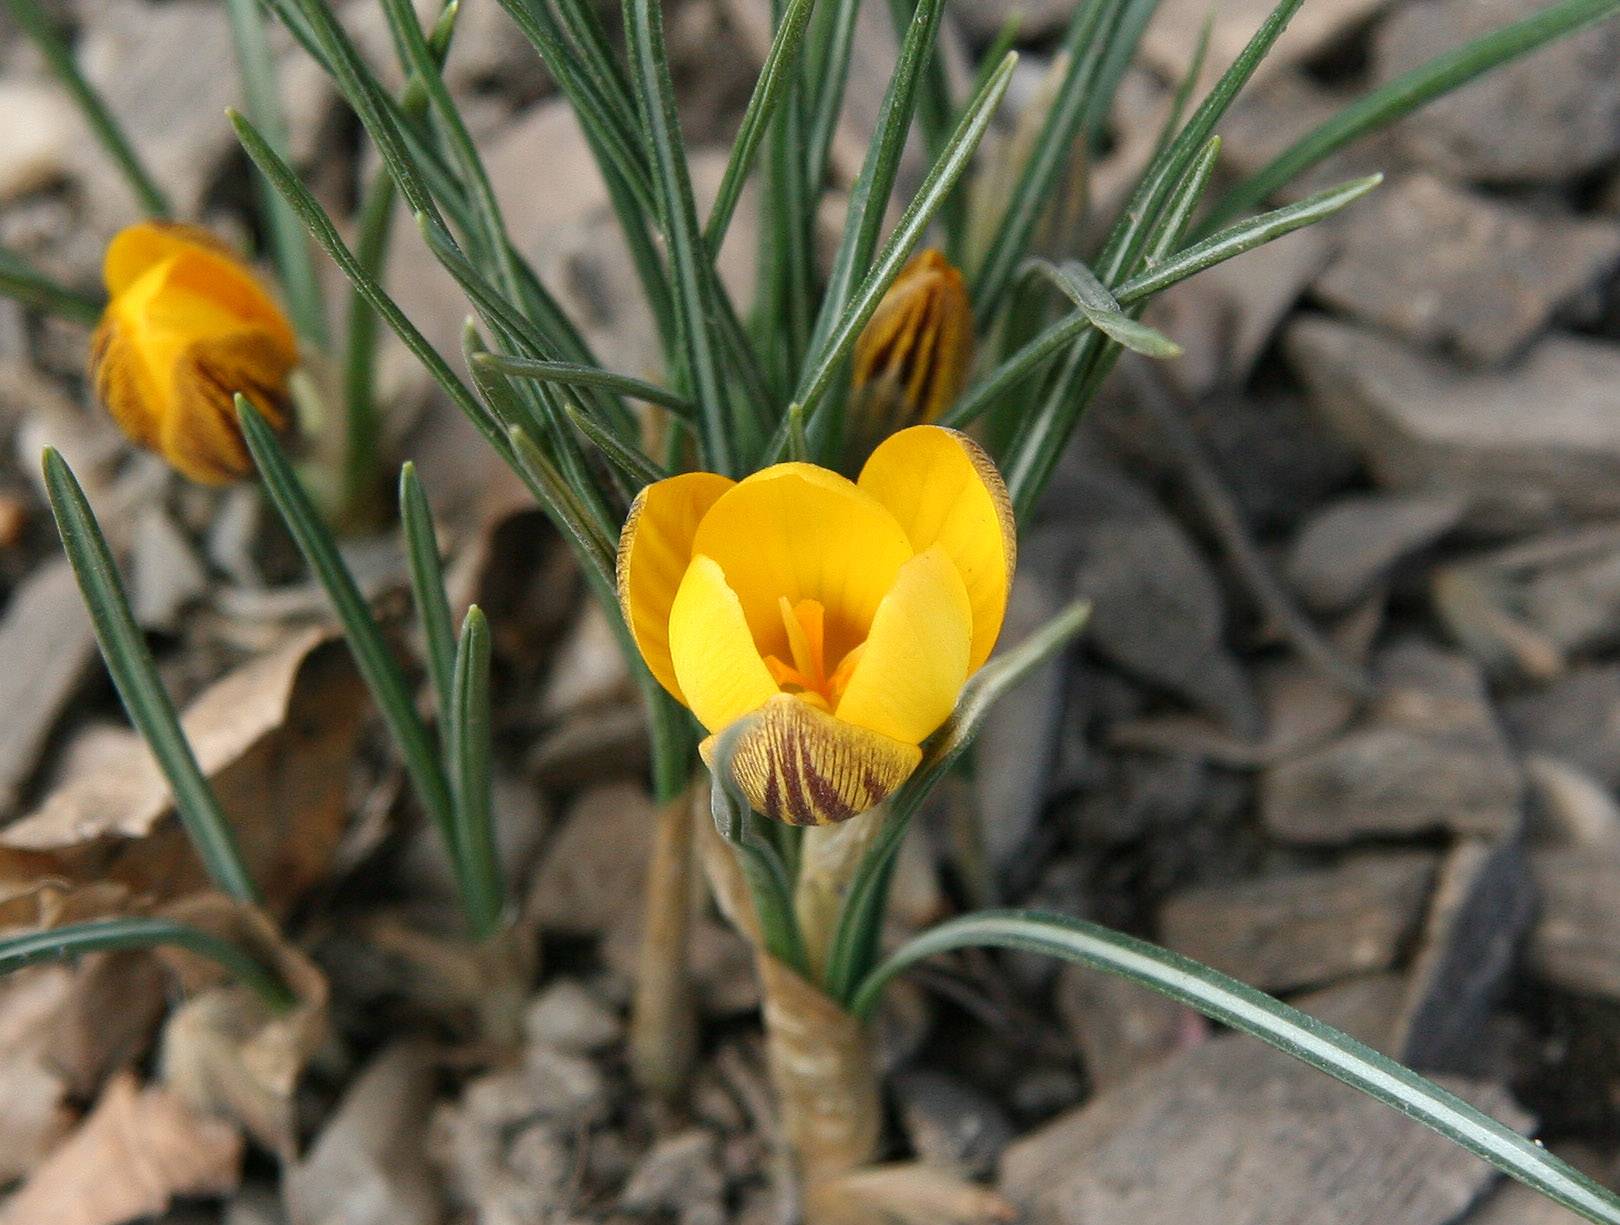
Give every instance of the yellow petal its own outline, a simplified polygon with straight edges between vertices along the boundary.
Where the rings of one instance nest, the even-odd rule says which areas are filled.
[[[724,494],[702,520],[693,549],[717,561],[740,601],[760,651],[786,660],[792,656],[780,610],[782,597],[795,606],[804,600],[815,600],[825,608],[825,651],[827,660],[837,660],[865,639],[873,616],[899,570],[914,552],[899,523],[876,501],[839,474],[808,464],[788,463],[755,473]]]
[[[871,631],[835,712],[837,718],[904,743],[917,745],[940,726],[953,710],[969,671],[969,655],[973,626],[968,594],[952,560],[936,545],[906,564],[877,611]]]
[[[146,221],[123,228],[110,242],[104,255],[103,278],[109,295],[116,296],[122,293],[140,277],[158,264],[188,249],[203,248],[230,259],[235,259],[228,246],[216,236],[203,228],[183,223],[160,221]]]
[[[704,515],[733,483],[729,478],[709,473],[685,473],[645,487],[633,502],[620,538],[617,562],[617,587],[621,608],[637,645],[652,674],[675,698],[685,703],[670,657],[669,628],[671,606],[693,556],[693,540]]]
[[[91,339],[89,369],[90,381],[97,398],[107,409],[123,432],[137,445],[150,448],[158,446],[161,422],[161,406],[139,352],[113,311],[104,314]]]
[[[846,820],[879,805],[909,777],[922,757],[919,749],[835,718],[793,695],[779,694],[769,700],[738,740],[732,764],[736,781],[756,812],[793,825],[826,825]],[[700,746],[705,760],[713,766],[714,736]]]
[[[859,486],[882,504],[903,527],[913,548],[919,552],[938,546],[952,559],[966,589],[974,618],[969,670],[975,670],[987,659],[999,634],[1016,563],[1016,527],[1005,485],[990,458],[966,435],[943,427],[923,425],[899,432],[880,444],[861,472]]]
[[[141,297],[140,310],[157,312],[155,323],[168,327],[179,325],[191,330],[246,327],[265,332],[274,343],[294,351],[297,345],[290,323],[248,265],[215,236],[199,227],[176,223],[144,222],[122,230],[109,244],[103,266],[104,279],[113,302],[128,295]],[[146,278],[161,267],[161,274],[153,281]]]
[[[692,559],[673,601],[669,621],[669,650],[675,674],[686,704],[706,728],[715,733],[759,707],[780,692],[753,639],[739,601],[718,563],[701,553]]]

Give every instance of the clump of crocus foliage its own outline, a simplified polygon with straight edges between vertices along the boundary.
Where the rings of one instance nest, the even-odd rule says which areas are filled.
[[[1047,84],[1005,144],[994,176],[974,177],[1012,76],[1015,24],[992,41],[966,95],[954,94],[935,54],[943,0],[890,0],[900,45],[862,164],[848,183],[830,173],[859,0],[778,0],[773,43],[739,127],[715,203],[699,212],[675,103],[660,0],[622,0],[622,45],[589,0],[500,0],[573,107],[604,182],[662,348],[662,377],[634,377],[591,348],[511,240],[479,150],[439,70],[454,48],[456,3],[425,30],[410,0],[380,0],[406,85],[393,91],[322,0],[262,0],[335,83],[380,156],[351,245],[288,163],[258,6],[232,0],[251,113],[231,119],[264,184],[264,212],[293,329],[238,260],[193,230],[138,225],[108,251],[105,309],[5,261],[0,286],[79,319],[102,317],[93,381],[129,434],[199,480],[239,476],[251,461],[333,600],[426,812],[443,827],[476,938],[497,941],[509,925],[489,828],[488,637],[476,610],[454,636],[422,490],[407,468],[400,502],[440,733],[435,739],[276,435],[295,354],[311,367],[327,344],[300,224],[348,278],[355,294],[341,394],[312,393],[349,432],[346,490],[363,489],[376,438],[367,372],[374,323],[387,324],[534,495],[569,542],[645,693],[661,826],[644,967],[662,971],[638,997],[637,1053],[663,1092],[680,1091],[675,1029],[686,885],[694,801],[708,794],[701,853],[716,899],[757,949],[772,1072],[812,1221],[874,1220],[899,1191],[869,1164],[878,1154],[882,1106],[866,1019],[892,977],[921,958],[976,944],[1039,950],[1128,977],[1259,1037],[1401,1110],[1590,1219],[1620,1225],[1620,1200],[1494,1120],[1368,1048],[1219,973],[1105,928],[1055,916],[986,912],[951,919],[884,957],[879,941],[896,853],[927,791],[963,755],[994,698],[1080,632],[1083,607],[994,654],[1013,575],[1017,539],[1083,413],[1122,354],[1169,360],[1180,349],[1140,319],[1147,303],[1180,280],[1338,211],[1377,185],[1367,177],[1258,213],[1279,188],[1345,144],[1508,60],[1620,9],[1620,0],[1562,0],[1371,92],[1212,201],[1219,123],[1303,1],[1280,0],[1205,95],[1193,100],[1203,62],[1192,65],[1153,155],[1119,211],[1080,233],[1061,219],[1086,216],[1080,166],[1137,116],[1115,113],[1116,89],[1156,8],[1152,0],[1077,0]],[[131,621],[87,505],[59,457],[50,457],[51,492],[125,702],[168,770],[198,846],[226,888],[253,896]],[[458,368],[432,348],[382,287],[383,236],[395,201],[413,212],[423,241],[464,290],[473,313]],[[758,296],[735,302],[716,262],[749,176],[763,185]],[[92,91],[75,81],[93,124],[155,215],[164,201]],[[931,157],[921,184],[884,229],[912,131]],[[844,230],[829,260],[814,241],[826,195],[843,194]],[[9,0],[64,72],[72,73],[32,0]],[[126,943],[174,932],[121,928]]]

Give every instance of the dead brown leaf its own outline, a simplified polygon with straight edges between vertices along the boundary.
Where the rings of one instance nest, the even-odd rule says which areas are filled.
[[[159,955],[176,970],[191,996],[169,1016],[162,1038],[161,1063],[164,1084],[192,1109],[233,1118],[262,1146],[288,1161],[296,1155],[297,1126],[294,1097],[302,1070],[326,1037],[328,990],[324,976],[303,954],[285,942],[265,915],[218,895],[204,895],[167,908],[166,915],[239,944],[276,971],[298,999],[294,1007],[282,1013],[271,1011],[257,994],[239,984],[222,981],[218,965],[176,949],[163,949]]]
[[[345,825],[349,767],[367,703],[345,645],[314,629],[227,675],[200,695],[183,716],[184,727],[233,824],[251,873],[275,911],[280,911],[324,874]],[[31,814],[0,832],[0,895],[29,896],[44,879],[100,888],[110,881],[157,901],[186,896],[207,887],[202,867],[173,814],[167,784],[144,746],[132,735],[124,751],[105,756],[99,769],[70,779]],[[28,917],[9,913],[3,918],[26,923]]]
[[[224,1195],[238,1185],[243,1144],[240,1134],[226,1121],[198,1116],[175,1095],[157,1086],[139,1087],[133,1075],[123,1074],[110,1083],[92,1114],[28,1178],[0,1213],[0,1225],[119,1225],[132,1219],[162,1212],[175,1196]]]

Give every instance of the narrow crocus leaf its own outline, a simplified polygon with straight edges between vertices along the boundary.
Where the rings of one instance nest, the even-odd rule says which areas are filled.
[[[861,0],[827,0],[821,11],[819,46],[811,50],[818,53],[807,59],[806,87],[810,94],[805,155],[805,181],[813,193],[819,193],[826,180],[830,153],[843,104],[849,72],[854,31]]]
[[[1376,187],[1383,179],[1379,174],[1338,185],[1293,204],[1236,223],[1151,265],[1119,287],[1114,299],[1124,307],[1142,302],[1188,277],[1333,214]],[[941,424],[959,428],[977,419],[992,403],[1042,370],[1092,326],[1090,318],[1079,310],[1045,327],[964,394],[941,418]]]
[[[62,542],[76,577],[106,664],[129,718],[147,744],[170,785],[181,822],[216,886],[244,903],[257,901],[258,893],[244,863],[231,826],[209,782],[200,767],[131,610],[106,540],[80,485],[64,459],[51,447],[42,456],[46,489]]]
[[[864,980],[850,1003],[857,1015],[868,1015],[888,982],[912,965],[943,952],[961,948],[998,947],[1045,954],[1113,974],[1167,996],[1219,1022],[1253,1036],[1418,1121],[1517,1180],[1594,1223],[1620,1225],[1620,1197],[1551,1155],[1545,1148],[1466,1103],[1462,1099],[1344,1033],[1233,978],[1182,955],[1089,922],[1040,912],[986,911],[948,921],[907,942]]]
[[[1027,159],[1022,166],[990,248],[972,283],[973,300],[982,317],[990,317],[1001,301],[1029,247],[1039,219],[1049,205],[1058,176],[1071,159],[1113,33],[1123,10],[1122,0],[1086,0],[1074,12],[1062,46],[1069,63]]]
[[[1082,262],[1072,260],[1057,264],[1036,259],[1030,266],[1051,281],[1073,304],[1092,326],[1127,349],[1155,358],[1172,358],[1181,355],[1181,347],[1161,333],[1126,314],[1108,290]]]
[[[72,96],[93,134],[117,165],[148,216],[167,217],[173,212],[167,197],[145,166],[118,121],[99,94],[80,71],[72,52],[63,40],[39,0],[6,0],[7,6],[17,24],[35,45],[59,80]]]
[[[774,846],[758,831],[756,816],[737,782],[732,764],[753,717],[745,717],[717,735],[711,765],[711,811],[718,831],[733,850],[749,888],[766,951],[801,974],[806,974],[806,953],[792,903],[793,890],[789,874]]]
[[[400,190],[414,211],[426,213],[435,219],[443,221],[394,112],[391,102],[326,0],[292,0],[324,57],[324,62],[348,105],[353,109]]]
[[[627,397],[659,405],[688,420],[696,418],[696,408],[689,399],[665,387],[637,378],[578,363],[540,360],[495,353],[477,355],[475,362],[506,375],[575,387],[601,386]]]
[[[293,206],[318,244],[328,253],[353,286],[388,325],[458,407],[503,457],[511,455],[504,433],[492,429],[486,410],[458,377],[340,237],[328,214],[282,158],[267,143],[248,120],[234,112],[227,112],[242,145],[255,165]]]
[[[669,473],[639,447],[625,442],[590,417],[573,404],[565,404],[564,411],[571,424],[604,455],[626,479],[630,493],[647,485],[668,477]]]
[[[1133,268],[1150,234],[1159,223],[1164,203],[1213,133],[1213,129],[1282,34],[1304,0],[1279,0],[1237,57],[1217,81],[1180,132],[1151,162],[1115,225],[1095,268],[1103,283],[1115,286]]]
[[[460,861],[464,864],[470,895],[467,902],[472,932],[476,940],[491,937],[500,926],[505,900],[493,821],[492,729],[490,703],[491,643],[487,620],[475,604],[466,613],[455,655],[453,689],[446,753],[454,800],[454,817]]]
[[[408,776],[422,806],[439,827],[453,856],[456,850],[449,787],[429,733],[418,714],[409,687],[369,607],[329,531],[294,472],[273,432],[246,398],[236,396],[236,407],[244,438],[263,479],[265,491],[334,608],[359,671],[379,709],[402,756]]]
[[[1081,632],[1090,614],[1090,603],[1075,602],[1018,645],[992,658],[966,685],[951,717],[926,745],[924,758],[913,775],[888,803],[882,826],[852,877],[828,953],[826,987],[833,998],[848,1002],[874,962],[892,870],[909,823],[927,795],[975,739],[988,712],[999,698],[1066,647]]]
[[[964,115],[943,154],[933,167],[836,323],[806,377],[798,399],[810,428],[814,427],[816,409],[884,295],[904,265],[912,248],[969,163],[1010,81],[1017,55],[1010,52]],[[785,423],[770,451],[771,456],[781,455],[785,442]]]
[[[664,39],[662,10],[658,0],[627,0],[624,7],[633,86],[649,149],[654,189],[670,257],[674,302],[692,393],[699,407],[704,460],[711,470],[727,474],[735,467],[730,425],[726,418],[726,390],[711,325],[713,267],[697,221],[689,168],[680,130]]]
[[[512,426],[509,432],[510,446],[531,490],[572,543],[577,556],[591,569],[596,580],[608,591],[614,587],[614,543],[601,531],[547,456],[521,426]]]
[[[147,917],[123,917],[70,924],[0,939],[0,976],[43,962],[67,959],[103,951],[176,947],[212,960],[243,985],[253,990],[272,1011],[282,1012],[296,1005],[296,997],[279,976],[237,945],[195,927],[166,919]]]
[[[776,31],[745,111],[705,228],[704,237],[711,252],[719,252],[732,218],[751,164],[786,88],[797,70],[799,47],[816,0],[789,0]]]
[[[441,726],[447,724],[453,693],[452,683],[455,653],[455,638],[432,514],[413,462],[406,462],[401,469],[399,484],[399,510],[414,605],[425,643],[428,663],[438,705]]]
[[[1620,0],[1562,0],[1441,55],[1362,96],[1304,136],[1221,198],[1203,224],[1206,232],[1260,202],[1316,164],[1359,137],[1386,126],[1496,68],[1603,19],[1620,14]]]
[[[1330,216],[1380,186],[1384,175],[1375,174],[1337,185],[1294,203],[1232,224],[1150,266],[1120,286],[1116,296],[1121,303],[1143,301],[1202,270],[1235,257]]]
[[[501,4],[538,53],[568,99],[605,170],[610,167],[642,209],[652,213],[656,207],[647,161],[639,146],[635,115],[620,105],[585,68],[584,62],[572,49],[547,5],[529,0],[500,0]]]
[[[94,326],[100,318],[105,305],[105,298],[87,294],[57,283],[38,271],[12,252],[0,247],[0,297],[8,297],[35,309],[62,317],[87,326]]]
[[[843,235],[830,272],[811,342],[811,352],[824,351],[835,333],[835,325],[857,295],[860,278],[872,259],[915,111],[918,84],[927,58],[932,56],[944,0],[920,0],[901,41],[895,69],[885,92],[863,166],[849,192]],[[802,385],[799,399],[811,408]],[[935,164],[945,160],[943,152]]]
[[[270,245],[285,300],[302,341],[323,350],[329,338],[324,302],[307,234],[296,213],[268,182],[259,177],[255,183],[267,224]],[[287,148],[287,130],[278,87],[275,62],[266,36],[263,13],[256,0],[226,0],[246,111],[269,143],[285,157]]]

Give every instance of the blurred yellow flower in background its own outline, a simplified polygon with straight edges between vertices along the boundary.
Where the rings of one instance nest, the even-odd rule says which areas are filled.
[[[849,416],[851,452],[857,459],[871,451],[885,437],[906,426],[936,421],[959,396],[971,366],[974,347],[972,308],[962,275],[939,250],[928,248],[911,259],[896,278],[856,342],[852,378],[855,393]]]
[[[989,656],[1000,630],[1016,560],[1015,526],[1003,481],[988,457],[965,434],[921,425],[891,436],[875,450],[856,482],[810,463],[780,463],[737,482],[709,473],[687,473],[647,486],[632,507],[619,544],[618,589],[626,619],[651,673],[714,734],[747,715],[756,717],[739,741],[733,764],[737,781],[757,811],[791,824],[816,825],[846,820],[883,802],[921,761],[920,745],[951,713],[965,681]]]
[[[103,277],[110,298],[91,343],[90,377],[98,397],[132,442],[159,453],[182,474],[202,483],[220,484],[243,478],[254,469],[238,427],[232,396],[243,393],[276,430],[288,423],[287,379],[298,359],[292,326],[249,268],[216,237],[194,226],[150,221],[128,227],[113,238],[104,256]]]

